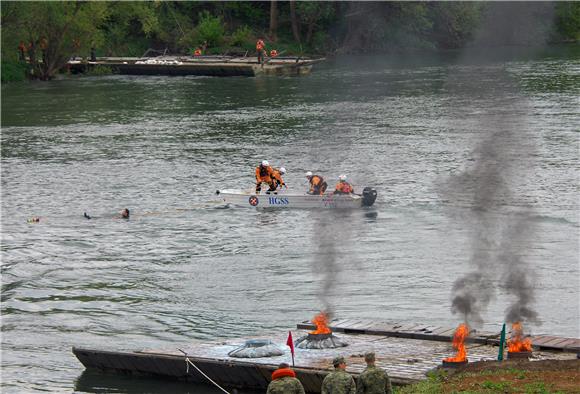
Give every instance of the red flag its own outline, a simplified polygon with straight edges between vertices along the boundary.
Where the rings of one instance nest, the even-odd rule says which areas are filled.
[[[295,352],[294,349],[294,345],[291,331],[289,331],[289,334],[287,340],[286,345],[290,347],[290,349],[292,356],[292,361],[294,367],[294,356]]]
[[[289,331],[289,334],[287,340],[286,345],[289,346],[292,354],[294,357],[294,346],[293,339],[291,331]]]

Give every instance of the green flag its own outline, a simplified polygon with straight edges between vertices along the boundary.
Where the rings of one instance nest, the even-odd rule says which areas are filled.
[[[506,325],[504,322],[502,329],[500,339],[499,350],[498,357],[498,361],[503,361],[505,343],[506,339]]]

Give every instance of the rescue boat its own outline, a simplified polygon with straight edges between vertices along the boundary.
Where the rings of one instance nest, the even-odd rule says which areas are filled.
[[[372,206],[376,200],[377,194],[376,190],[370,187],[366,187],[361,194],[335,194],[331,193],[320,195],[315,195],[294,193],[286,191],[281,191],[276,194],[272,193],[268,194],[264,192],[258,194],[254,191],[231,189],[217,190],[216,193],[226,204],[243,207],[268,208],[325,208],[348,209],[366,207]]]

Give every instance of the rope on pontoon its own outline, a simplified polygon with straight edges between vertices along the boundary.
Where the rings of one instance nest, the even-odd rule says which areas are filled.
[[[177,349],[180,351],[185,354],[186,368],[186,372],[188,375],[189,371],[189,365],[193,366],[198,372],[206,378],[213,384],[223,392],[226,394],[230,394],[228,391],[223,388],[213,380],[207,375],[198,367],[192,362],[184,351],[180,349]]]

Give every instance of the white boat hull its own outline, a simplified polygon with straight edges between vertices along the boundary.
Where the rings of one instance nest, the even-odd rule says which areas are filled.
[[[364,205],[362,196],[352,194],[348,195],[331,193],[322,195],[295,194],[284,192],[276,194],[256,194],[255,192],[231,189],[217,191],[218,196],[225,202],[232,205],[244,207],[267,208],[330,208],[345,209],[360,208]]]

